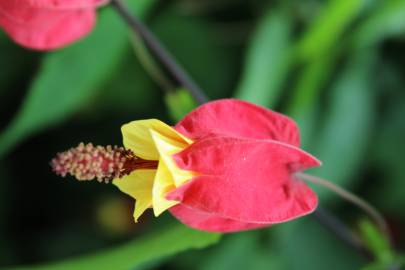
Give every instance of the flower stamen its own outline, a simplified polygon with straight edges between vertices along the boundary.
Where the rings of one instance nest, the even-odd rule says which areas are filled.
[[[145,160],[137,156],[130,150],[115,146],[94,146],[91,143],[87,144],[81,143],[76,147],[61,153],[58,153],[56,157],[52,160],[50,164],[56,174],[64,177],[69,174],[73,176],[80,181],[88,181],[96,179],[100,182],[108,182],[113,179],[122,177],[129,174],[133,171],[139,169],[156,169],[158,162],[151,160]]]

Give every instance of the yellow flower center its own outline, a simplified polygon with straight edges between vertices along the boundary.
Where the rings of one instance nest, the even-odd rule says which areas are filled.
[[[119,179],[116,179],[112,182],[122,191],[136,199],[134,216],[136,222],[146,209],[152,208],[156,217],[169,208],[179,203],[179,202],[165,199],[165,195],[169,192],[180,186],[197,174],[178,168],[172,156],[189,146],[193,141],[178,133],[175,129],[156,119],[149,119],[130,122],[122,127],[123,141],[125,147],[133,151],[137,157],[147,160],[154,160],[158,161],[158,169],[141,169],[133,171],[132,173]]]

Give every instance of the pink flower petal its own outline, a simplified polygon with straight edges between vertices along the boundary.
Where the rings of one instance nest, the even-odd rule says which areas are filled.
[[[300,143],[299,136],[299,131],[294,121],[283,115],[253,104],[239,100],[233,99],[226,99],[207,103],[199,107],[187,115],[174,128],[184,135],[194,140],[215,134],[236,137],[258,139],[271,139],[293,145],[299,147]]]
[[[19,9],[11,9],[5,10],[0,7],[0,25],[12,38],[16,42],[25,47],[42,50],[52,49],[62,47],[84,36],[93,28],[96,17],[95,10],[89,9],[59,11],[35,8]]]
[[[36,8],[57,9],[69,9],[88,8],[92,8],[96,7],[101,4],[107,2],[104,0],[0,0],[0,6],[6,5],[9,7],[18,8],[22,9],[23,8]]]
[[[265,227],[270,225],[268,224],[246,223],[224,218],[210,214],[206,212],[202,212],[198,210],[190,208],[187,206],[180,204],[169,209],[172,215],[173,215],[183,223],[195,229],[213,232],[233,232],[247,230],[255,229]]]
[[[199,176],[195,177],[190,181],[167,195],[167,199],[176,200],[189,207],[218,216],[247,223],[277,223],[287,221],[304,215],[313,211],[317,204],[317,196],[306,184],[292,176],[294,172],[321,165],[319,161],[309,154],[293,146],[271,140],[264,140],[242,139],[226,137],[214,137],[198,141],[174,157],[178,165],[182,169],[198,172]]]

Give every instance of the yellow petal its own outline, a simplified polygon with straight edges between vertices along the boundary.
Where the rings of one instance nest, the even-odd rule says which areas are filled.
[[[168,125],[156,119],[149,119],[147,120],[140,120],[131,122],[122,126],[121,130],[123,135],[123,143],[126,148],[130,149],[138,156],[144,159],[151,160],[159,160],[159,155],[149,131],[152,129],[163,135],[165,137],[170,138],[175,141],[186,143],[191,143],[191,140],[185,137],[176,131]]]
[[[178,141],[168,137],[155,130],[150,130],[151,134],[154,141],[157,149],[168,170],[171,174],[174,181],[175,187],[178,187],[186,182],[196,175],[195,173],[189,171],[181,170],[177,165],[174,160],[172,156],[177,153],[178,153],[187,147],[188,143]],[[158,179],[156,177],[155,181]]]
[[[129,175],[125,176],[120,179],[116,179],[112,182],[123,192],[131,196],[136,200],[135,206],[134,217],[136,222],[141,214],[148,208],[152,206],[152,191],[154,179],[156,174],[156,170],[136,170]]]
[[[130,122],[122,127],[123,138],[125,147],[133,151],[135,155],[147,160],[159,160],[157,172],[154,170],[137,170],[122,179],[117,179],[113,182],[124,192],[135,198],[136,202],[134,214],[135,220],[149,207],[153,207],[154,213],[157,217],[164,211],[178,203],[175,201],[170,201],[165,198],[166,194],[193,177],[193,173],[180,170],[173,160],[172,155],[181,151],[191,144],[191,140],[179,133],[175,129],[156,119],[149,119]]]
[[[151,196],[149,192],[142,195],[141,194],[142,199],[139,199],[135,201],[134,211],[133,215],[135,222],[138,222],[139,217],[144,213],[147,209],[152,207],[152,202],[150,198]],[[148,198],[150,199],[145,199]]]
[[[159,163],[153,186],[152,194],[152,198],[153,210],[156,217],[169,208],[179,203],[174,201],[167,200],[165,197],[166,193],[174,189],[175,188],[173,178],[171,174],[163,160],[161,159]]]

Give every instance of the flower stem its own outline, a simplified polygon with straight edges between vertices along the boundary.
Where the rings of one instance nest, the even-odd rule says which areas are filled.
[[[324,187],[332,191],[347,201],[355,205],[361,209],[369,215],[374,221],[384,235],[390,240],[390,232],[387,223],[381,213],[377,209],[367,202],[361,198],[354,194],[333,183],[322,178],[307,174],[303,173],[298,173],[295,175],[302,179]]]
[[[138,33],[132,33],[131,36],[132,46],[135,54],[138,58],[139,61],[145,70],[160,87],[164,92],[169,93],[175,90],[175,86],[173,84],[170,80],[164,73],[156,62],[153,57],[147,49],[144,42]]]
[[[319,206],[318,206],[316,210],[312,215],[318,222],[332,233],[343,242],[358,252],[359,254],[371,259],[372,255],[365,249],[363,244],[361,238],[350,230],[340,219],[332,214],[328,211]]]
[[[111,0],[111,3],[115,8],[119,14],[123,17],[134,32],[139,34],[139,35],[152,52],[161,62],[171,74],[183,87],[189,91],[196,101],[200,103],[204,103],[208,100],[204,93],[198,86],[190,77],[187,73],[176,61],[172,56],[164,47],[154,35],[137,17],[130,13],[126,5],[120,0]]]

